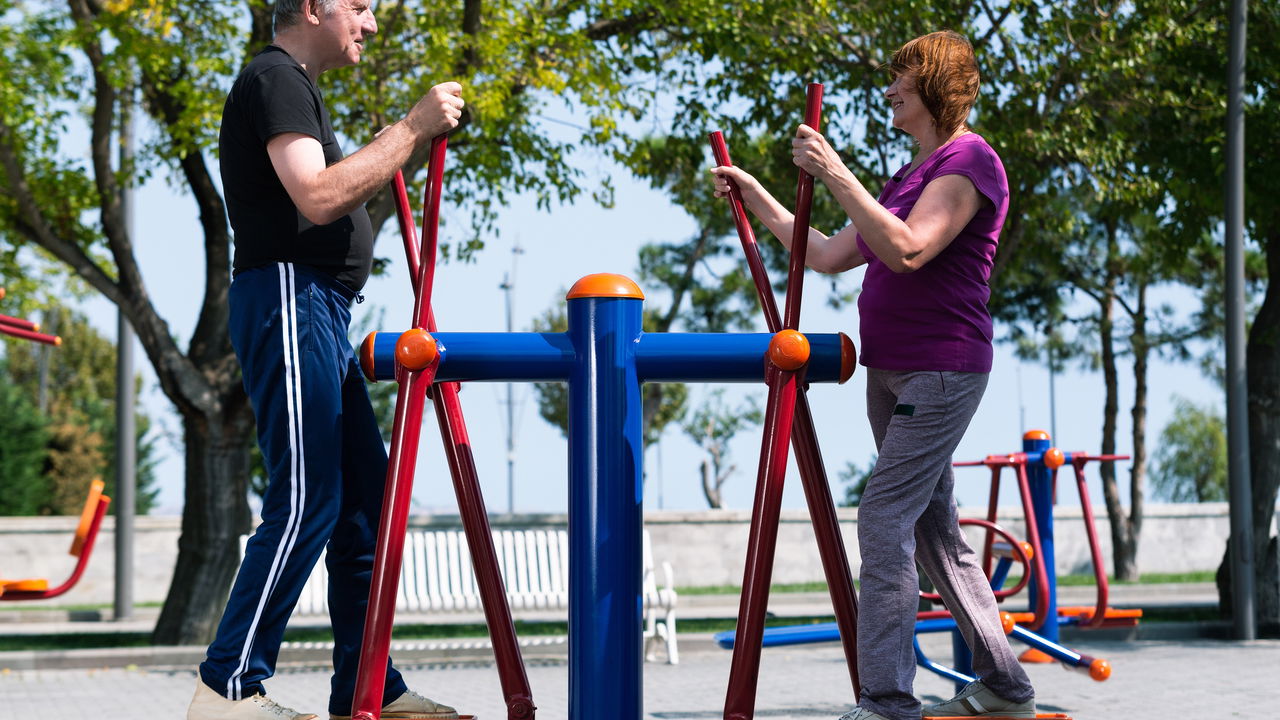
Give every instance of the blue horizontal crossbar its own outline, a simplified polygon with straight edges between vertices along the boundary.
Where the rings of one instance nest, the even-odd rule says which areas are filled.
[[[505,333],[440,332],[432,334],[440,346],[441,362],[435,380],[444,382],[463,381],[518,382],[567,380],[578,357],[569,336],[563,333]],[[765,354],[773,335],[766,333],[653,333],[640,335],[634,344],[637,375],[641,382],[761,382],[764,376]],[[842,368],[842,343],[840,334],[807,334],[811,352],[805,380],[812,382],[839,382]],[[394,379],[394,347],[400,333],[380,332],[373,335],[372,355],[374,380]]]

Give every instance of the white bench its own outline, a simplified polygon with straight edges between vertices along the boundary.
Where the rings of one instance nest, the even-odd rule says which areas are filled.
[[[406,534],[396,609],[399,614],[480,613],[483,609],[465,535],[461,530],[439,531],[410,529]],[[568,535],[564,529],[492,530],[496,554],[512,611],[568,610]],[[675,612],[677,597],[670,563],[662,562],[665,585],[658,587],[648,530],[643,531],[643,597],[645,653],[647,660],[656,660],[656,646],[664,645],[669,664],[678,663]],[[323,554],[306,582],[292,617],[328,617],[328,576]]]

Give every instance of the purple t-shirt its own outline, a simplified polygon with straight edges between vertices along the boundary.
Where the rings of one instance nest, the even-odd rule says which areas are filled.
[[[987,307],[990,291],[988,284],[1000,234],[1008,209],[1009,192],[1006,174],[1000,158],[981,136],[970,132],[940,147],[908,174],[906,166],[886,183],[878,202],[905,221],[926,185],[945,174],[967,177],[988,201],[942,252],[913,273],[895,273],[877,258],[858,234],[857,247],[868,262],[858,304],[860,316],[861,362],[864,366],[893,371],[951,371],[987,373],[991,371],[993,326]]]

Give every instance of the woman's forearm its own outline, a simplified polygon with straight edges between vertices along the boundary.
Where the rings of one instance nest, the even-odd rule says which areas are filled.
[[[877,201],[851,172],[844,172],[834,177],[824,178],[824,182],[858,230],[863,240],[878,259],[897,272],[910,271],[910,260],[916,252],[912,242],[912,232],[909,226]]]

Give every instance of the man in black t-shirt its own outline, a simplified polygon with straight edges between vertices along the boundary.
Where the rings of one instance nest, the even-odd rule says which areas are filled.
[[[262,522],[251,537],[215,639],[202,665],[187,720],[308,720],[315,717],[284,708],[267,699],[262,684],[273,672],[285,624],[320,554],[325,550],[335,647],[329,710],[332,719],[343,720],[351,711],[387,464],[385,448],[347,335],[351,306],[370,273],[373,235],[364,204],[428,139],[456,128],[462,108],[461,86],[452,82],[434,86],[402,120],[384,129],[371,143],[344,159],[316,81],[323,71],[359,62],[366,38],[378,30],[368,0],[276,0],[274,42],[253,58],[236,79],[224,108],[220,140],[222,180],[235,241],[229,328],[258,426],[258,439],[269,478],[261,512]],[[388,660],[382,718],[454,720],[457,712],[411,691]]]

